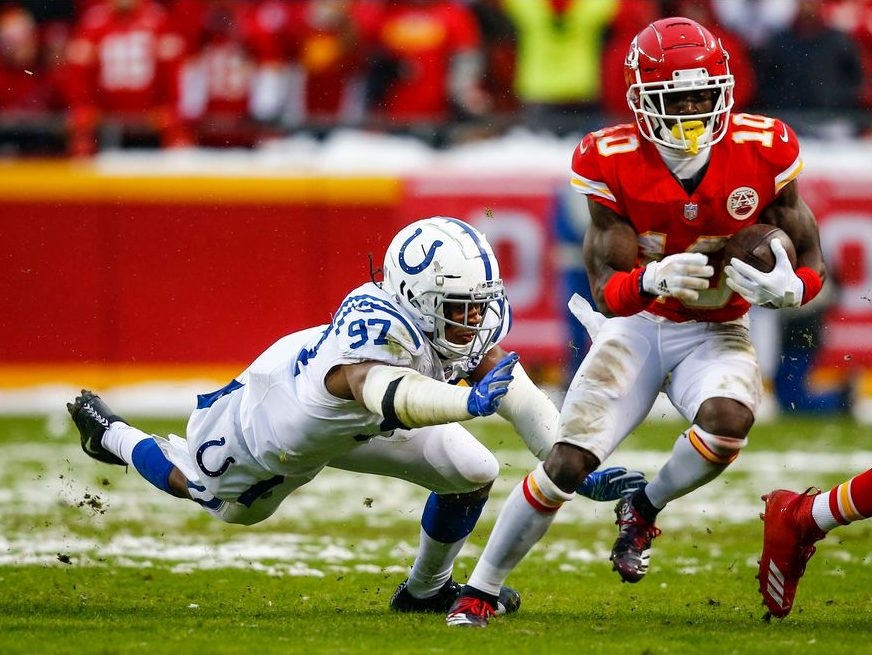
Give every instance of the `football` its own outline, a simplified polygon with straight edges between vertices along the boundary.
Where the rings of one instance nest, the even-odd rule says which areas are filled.
[[[724,252],[724,262],[727,266],[734,257],[749,264],[760,271],[769,272],[774,268],[775,258],[769,243],[776,238],[781,241],[786,251],[792,267],[795,268],[797,263],[795,246],[789,236],[781,229],[773,225],[757,223],[746,227],[737,232],[727,241]]]

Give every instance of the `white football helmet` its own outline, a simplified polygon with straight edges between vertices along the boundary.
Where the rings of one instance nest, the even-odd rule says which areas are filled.
[[[462,357],[476,358],[484,354],[499,335],[507,318],[508,307],[497,261],[491,247],[482,233],[463,221],[448,217],[432,217],[409,224],[394,237],[386,252],[383,269],[384,279],[382,286],[412,317],[415,323],[426,335],[436,350],[447,359]],[[455,343],[445,338],[448,325],[460,327],[466,343]],[[449,319],[449,314],[463,317],[460,322]]]
[[[728,118],[733,105],[734,79],[728,64],[729,55],[720,42],[704,27],[692,20],[680,17],[671,17],[656,21],[645,28],[633,39],[625,63],[625,79],[628,86],[627,101],[634,114],[639,131],[644,138],[659,145],[693,154],[720,141],[727,132]],[[666,111],[666,101],[670,94],[692,92],[700,90],[711,90],[715,93],[714,106],[711,112],[689,115],[671,114]]]

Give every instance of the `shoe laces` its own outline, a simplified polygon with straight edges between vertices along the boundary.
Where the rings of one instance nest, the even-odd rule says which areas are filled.
[[[631,504],[627,501],[621,511],[617,518],[616,523],[619,527],[621,535],[627,537],[636,548],[643,549],[649,546],[651,541],[661,534],[661,530],[652,523],[643,517],[633,508]]]
[[[478,617],[489,618],[496,615],[495,610],[489,602],[480,598],[469,596],[460,596],[455,603],[451,610],[450,614],[470,614]]]
[[[81,409],[92,418],[105,428],[108,429],[110,422],[108,419],[98,412],[90,402],[85,402],[87,403],[83,404]]]

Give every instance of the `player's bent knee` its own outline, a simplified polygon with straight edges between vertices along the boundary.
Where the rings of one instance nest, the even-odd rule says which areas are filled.
[[[477,491],[484,488],[489,489],[492,484],[496,479],[499,473],[499,464],[497,459],[490,452],[486,458],[482,458],[475,462],[466,462],[458,466],[458,472],[465,482],[466,488],[462,491],[465,493]]]
[[[572,493],[586,476],[600,465],[600,460],[589,451],[572,444],[558,442],[552,449],[544,463],[544,470],[552,482],[566,493]]]
[[[248,526],[254,525],[264,520],[270,516],[275,512],[276,507],[259,507],[256,505],[248,507],[239,503],[231,502],[225,502],[221,508],[211,513],[221,520],[230,524]]]
[[[746,437],[754,423],[755,418],[752,410],[742,403],[734,399],[721,397],[707,399],[700,407],[695,418],[695,424],[712,433],[740,439]]]
[[[470,436],[469,439],[445,443],[440,458],[444,464],[438,467],[447,480],[453,486],[452,493],[466,493],[475,491],[484,487],[489,487],[499,475],[499,463],[494,454]]]

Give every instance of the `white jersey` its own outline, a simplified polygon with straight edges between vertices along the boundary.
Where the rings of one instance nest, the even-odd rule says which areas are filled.
[[[187,431],[189,453],[198,468],[199,478],[209,487],[226,495],[241,491],[230,483],[241,472],[265,481],[272,476],[311,476],[332,460],[342,456],[377,435],[386,436],[392,434],[381,427],[382,418],[354,400],[344,400],[331,395],[324,384],[328,372],[336,366],[371,361],[410,368],[438,381],[452,381],[463,376],[478,364],[466,358],[450,362],[443,361],[407,312],[377,285],[369,282],[348,293],[330,323],[287,335],[270,346],[238,378],[219,391],[198,397],[198,406],[189,420]],[[500,342],[508,328],[508,320],[494,343]],[[222,475],[232,463],[236,474]]]

